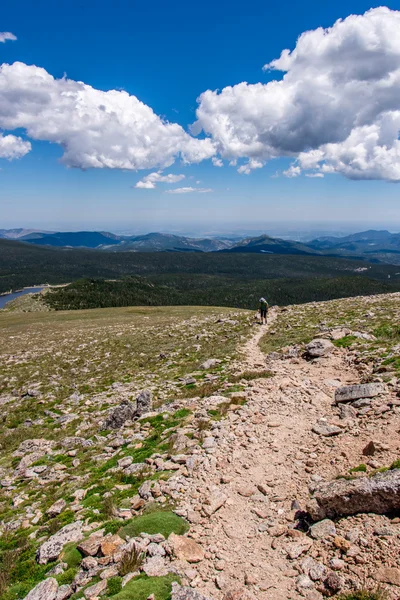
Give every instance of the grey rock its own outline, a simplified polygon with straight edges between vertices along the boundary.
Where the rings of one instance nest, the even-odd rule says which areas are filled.
[[[205,370],[207,370],[221,363],[221,360],[215,359],[209,359],[200,365],[200,369]]]
[[[188,437],[182,433],[178,432],[171,435],[169,439],[169,443],[172,449],[172,453],[180,454],[184,452],[188,448],[190,441]]]
[[[64,438],[61,442],[61,446],[65,449],[71,450],[72,449],[78,447],[89,447],[93,446],[93,441],[89,440],[86,439],[82,437],[71,436]]]
[[[23,441],[18,448],[13,454],[15,456],[23,456],[30,453],[39,452],[43,455],[49,452],[55,444],[55,442],[44,439],[29,439]]]
[[[55,579],[50,577],[41,582],[30,591],[24,600],[56,600],[57,596],[58,588],[58,584]]]
[[[46,512],[46,514],[50,517],[54,517],[60,514],[63,512],[67,505],[66,501],[63,499],[59,499],[59,500],[52,504],[52,505]]]
[[[39,564],[46,564],[49,562],[58,558],[65,544],[71,542],[77,542],[83,537],[82,528],[82,521],[77,521],[63,527],[60,531],[53,535],[38,548],[36,559]]]
[[[152,484],[152,480],[146,480],[140,487],[138,491],[139,496],[145,500],[152,498],[151,488]]]
[[[335,346],[329,340],[325,339],[313,339],[310,343],[306,345],[306,355],[310,358],[316,358],[330,354],[334,350]]]
[[[142,568],[146,575],[150,577],[155,577],[164,576],[168,574],[169,570],[165,562],[164,558],[160,555],[156,555],[147,559]]]
[[[142,472],[147,469],[148,469],[148,465],[145,463],[132,463],[132,464],[125,468],[124,471],[125,474],[130,475],[136,474]]]
[[[151,411],[152,407],[152,394],[150,390],[142,390],[138,395],[136,399],[136,416],[139,417],[146,413]]]
[[[125,399],[122,403],[113,410],[104,422],[101,429],[118,429],[122,427],[126,422],[134,419],[136,415],[136,408],[134,404],[126,400]]]
[[[365,384],[359,384],[344,386],[336,389],[335,394],[335,401],[337,404],[343,402],[347,402],[365,398],[372,398],[386,392],[386,386],[382,383],[369,383]]]
[[[214,600],[210,597],[206,597],[201,594],[193,589],[189,587],[181,586],[177,583],[175,581],[172,585],[172,589],[171,600]]]
[[[56,600],[65,600],[70,597],[74,593],[72,587],[69,585],[65,584],[65,585],[60,586],[57,593]]]
[[[334,425],[330,425],[326,422],[320,421],[313,426],[312,429],[313,432],[324,437],[329,437],[334,436],[340,434],[343,430],[339,427]]]
[[[394,469],[383,473],[379,473],[372,477],[363,477],[352,480],[338,480],[318,485],[315,489],[313,497],[307,508],[314,520],[319,520],[327,517],[332,518],[363,513],[370,513],[383,514],[400,509],[400,469]]]
[[[88,599],[100,597],[99,596],[106,590],[107,586],[107,582],[106,580],[102,580],[97,583],[89,587],[84,590],[84,597]]]
[[[345,404],[344,403],[339,405],[340,414],[340,418],[343,419],[353,419],[357,416],[357,412],[355,408],[354,409],[351,405]]]
[[[315,539],[326,539],[332,536],[336,535],[336,528],[334,522],[328,519],[321,520],[323,521],[318,522],[311,526],[310,531],[311,537]]]
[[[296,578],[296,587],[300,590],[313,588],[313,584],[312,580],[306,575],[302,574]]]

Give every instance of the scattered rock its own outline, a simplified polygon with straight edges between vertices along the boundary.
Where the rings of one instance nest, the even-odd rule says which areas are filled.
[[[64,499],[60,499],[54,503],[46,512],[47,515],[52,518],[60,514],[66,508],[67,504],[65,500]]]
[[[84,595],[86,599],[94,599],[101,595],[106,589],[107,587],[107,582],[106,580],[102,580],[97,583],[91,586],[86,588],[84,591]]]
[[[190,563],[196,563],[202,561],[204,558],[204,550],[200,545],[190,538],[172,533],[168,539],[169,544],[173,553],[177,558],[181,560],[185,560]]]
[[[146,413],[150,412],[152,409],[152,395],[150,390],[142,390],[138,395],[136,399],[136,416],[139,417]]]
[[[324,437],[329,437],[334,436],[339,434],[343,431],[340,427],[333,425],[328,424],[325,420],[321,419],[311,428],[313,432]]]
[[[205,370],[207,370],[214,367],[215,366],[219,365],[222,361],[217,359],[209,359],[200,365],[200,369]]]
[[[326,539],[332,536],[336,535],[336,528],[334,522],[328,519],[323,519],[325,520],[320,521],[311,526],[310,531],[311,537],[315,539]]]
[[[158,555],[159,556],[153,556],[147,559],[142,568],[145,574],[150,577],[155,577],[164,576],[168,574],[169,570],[167,566],[163,557]]]
[[[207,503],[203,505],[203,510],[205,514],[209,517],[221,508],[225,504],[227,500],[227,496],[221,492],[215,491],[207,498]]]
[[[376,447],[373,441],[370,441],[363,449],[362,454],[365,456],[372,456],[374,455],[376,451]]]
[[[103,423],[102,428],[103,430],[112,429],[118,429],[122,427],[125,423],[127,421],[133,420],[136,414],[136,406],[132,403],[126,400],[123,400],[120,405],[115,408]]]
[[[65,544],[71,542],[77,542],[83,537],[82,528],[82,521],[77,521],[63,527],[61,530],[52,536],[38,548],[36,559],[39,564],[45,564],[58,558]]]
[[[58,583],[54,578],[50,577],[41,582],[30,591],[24,600],[56,600],[57,596],[58,588]]]
[[[400,468],[382,473],[379,473],[372,477],[363,477],[352,480],[338,480],[320,484],[315,488],[313,498],[307,507],[314,521],[327,517],[332,518],[360,513],[370,513],[383,514],[400,509]]]
[[[77,547],[80,552],[85,556],[95,556],[98,552],[100,548],[103,538],[103,534],[96,532],[80,543]]]
[[[329,340],[320,338],[322,339],[313,339],[310,343],[306,345],[306,356],[310,358],[316,358],[328,355],[336,348]]]
[[[395,585],[400,587],[400,569],[391,567],[380,566],[374,574],[374,579],[379,582],[384,583]]]
[[[344,386],[336,389],[335,394],[335,401],[337,404],[343,402],[347,402],[364,398],[372,398],[377,396],[386,392],[386,386],[382,383],[368,383],[366,384],[359,384]]]
[[[171,600],[211,600],[213,599],[204,596],[190,587],[181,587],[178,583],[174,582],[172,585],[172,589]]]
[[[123,539],[119,535],[115,534],[116,535],[105,536],[101,541],[101,551],[104,556],[112,556],[117,549],[125,543]]]

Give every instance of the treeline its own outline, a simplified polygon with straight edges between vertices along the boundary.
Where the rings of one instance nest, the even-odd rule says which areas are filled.
[[[187,279],[180,283],[179,278],[166,284],[161,277],[162,284],[139,277],[128,277],[115,281],[88,279],[79,280],[65,287],[55,289],[45,295],[45,300],[51,308],[58,310],[68,310],[131,306],[193,305],[224,306],[251,309],[257,309],[259,298],[263,295],[267,297],[270,304],[284,305],[327,300],[344,297],[400,291],[400,284],[392,285],[381,281],[358,277],[257,280],[227,282],[226,278],[214,277],[206,283],[203,276],[191,276],[189,288]]]
[[[112,252],[96,250],[39,247],[14,241],[0,239],[0,294],[12,289],[44,283],[57,284],[71,282],[81,278],[117,279],[132,275],[154,278],[165,277],[169,286],[172,280],[179,280],[184,277],[188,282],[194,276],[203,276],[205,281],[216,276],[237,281],[250,280],[254,281],[287,278],[307,279],[317,277],[338,277],[356,275],[356,269],[366,269],[360,272],[358,276],[389,282],[399,280],[398,267],[386,264],[376,264],[348,259],[331,257],[288,255],[204,253],[182,253],[160,252],[145,253],[125,252]]]

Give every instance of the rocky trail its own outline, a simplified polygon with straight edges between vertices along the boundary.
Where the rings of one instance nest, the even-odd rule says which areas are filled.
[[[390,433],[383,423],[351,423],[339,419],[331,404],[335,388],[359,382],[360,376],[345,352],[336,350],[308,361],[296,357],[285,360],[271,360],[266,362],[273,372],[273,377],[253,380],[247,403],[237,412],[231,412],[205,441],[207,457],[194,475],[182,501],[183,513],[193,522],[190,535],[206,549],[205,559],[198,565],[196,576],[191,572],[192,585],[198,587],[207,598],[230,600],[248,599],[269,600],[285,600],[306,597],[311,600],[334,595],[344,588],[357,588],[370,577],[381,582],[400,584],[397,553],[382,550],[399,531],[385,530],[386,517],[370,516],[353,517],[351,522],[341,524],[326,520],[306,534],[307,526],[301,528],[301,511],[306,509],[312,489],[321,481],[333,479],[343,463],[358,465],[363,449],[373,434],[376,446],[389,453],[398,449],[396,424],[391,422],[394,444],[389,446]],[[258,344],[266,329],[260,326],[244,347],[242,369],[265,369],[266,359]],[[375,531],[374,540],[362,539],[362,531],[357,527],[360,523]],[[270,317],[268,327],[272,329],[276,316],[274,312]],[[380,559],[389,567],[385,569],[375,562]],[[392,598],[399,597],[396,590]]]

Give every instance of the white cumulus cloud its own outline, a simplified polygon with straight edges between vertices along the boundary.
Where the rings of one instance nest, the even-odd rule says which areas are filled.
[[[291,165],[287,170],[283,172],[283,176],[284,175],[289,178],[294,178],[300,175],[301,173],[301,169],[299,166]]]
[[[20,158],[30,152],[31,148],[30,142],[26,141],[19,137],[12,135],[4,135],[0,134],[0,158],[11,160]]]
[[[391,181],[400,181],[400,143],[398,139],[400,127],[400,12],[381,7],[367,11],[364,15],[351,15],[327,29],[320,28],[301,34],[293,50],[284,49],[279,58],[268,63],[263,69],[285,72],[283,78],[265,83],[249,84],[245,82],[216,91],[207,90],[200,96],[196,123],[191,127],[194,134],[203,131],[211,137],[221,158],[233,161],[246,157],[249,162],[238,169],[245,174],[274,157],[293,157],[295,161],[289,174],[298,174],[297,169],[311,169],[325,173],[339,173],[351,179],[385,179]]]
[[[202,188],[184,187],[180,187],[182,188],[177,188],[165,191],[167,192],[165,193],[175,194],[196,193],[208,193],[213,191],[212,189],[208,188]]]
[[[186,176],[182,174],[178,175],[170,174],[164,175],[160,172],[153,172],[146,176],[141,180],[136,183],[135,188],[148,189],[156,189],[156,184],[160,182],[169,184],[178,182],[184,179]]]
[[[56,79],[42,68],[17,62],[11,65],[3,64],[0,68],[0,127],[9,130],[23,128],[31,139],[49,141],[60,145],[64,151],[62,162],[69,167],[87,168],[137,169],[168,168],[179,155],[184,162],[197,163],[216,154],[211,139],[194,139],[180,125],[162,120],[151,108],[133,96],[124,91],[111,90],[106,92],[94,88],[84,83],[63,78]]]
[[[7,41],[13,41],[17,40],[17,37],[13,34],[10,32],[0,32],[0,43],[4,43]]]

